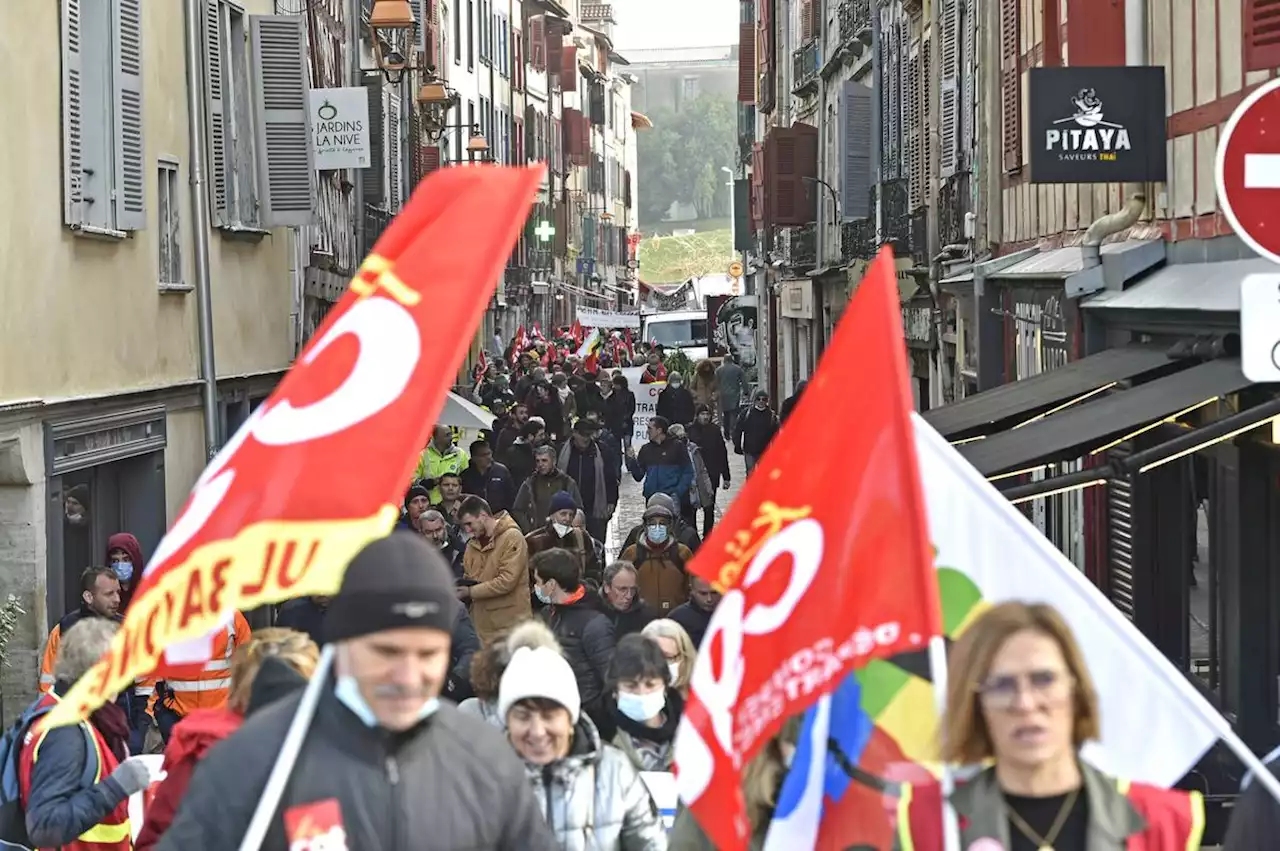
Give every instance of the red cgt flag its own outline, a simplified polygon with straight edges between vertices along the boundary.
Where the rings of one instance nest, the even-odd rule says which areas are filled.
[[[883,249],[854,295],[833,340],[787,426],[763,456],[743,490],[689,567],[725,591],[701,646],[675,748],[678,792],[716,847],[728,851],[747,850],[749,829],[741,788],[743,768],[784,723],[840,683],[847,672],[877,658],[921,648],[940,631],[940,615],[915,454],[902,327],[892,253]],[[831,411],[850,411],[847,428],[831,429]]]
[[[175,675],[209,661],[212,634],[237,611],[300,596],[334,593],[350,558],[367,543],[393,528],[408,480],[529,211],[543,174],[541,168],[446,169],[430,175],[387,229],[339,302],[284,379],[203,472],[183,509],[146,568],[112,649],[47,716],[50,725],[75,724],[139,676],[158,670]]]

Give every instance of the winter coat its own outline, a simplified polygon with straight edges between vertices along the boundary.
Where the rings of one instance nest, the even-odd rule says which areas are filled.
[[[443,696],[457,702],[471,696],[470,673],[472,656],[481,649],[480,640],[466,606],[460,601],[456,601],[455,610],[455,618],[451,634],[451,651],[449,672],[443,692]]]
[[[579,718],[569,756],[547,766],[526,764],[526,775],[533,788],[539,810],[544,813],[555,834],[560,851],[665,851],[668,846],[665,828],[646,786],[623,753],[602,743],[594,723],[585,714]],[[491,807],[486,801],[485,812]]]
[[[516,484],[517,494],[520,486],[535,470],[534,445],[523,442],[515,442],[514,437],[512,442],[506,446],[501,455],[502,462],[508,469],[513,480]]]
[[[652,543],[642,540],[624,549],[619,558],[635,565],[637,572],[637,584],[640,596],[648,600],[665,617],[667,613],[686,601],[688,593],[687,563],[692,559],[692,551],[681,543],[667,544],[663,549],[656,549]]]
[[[604,422],[610,431],[624,442],[630,443],[634,430],[634,418],[636,407],[636,402],[634,394],[631,390],[619,390],[615,388],[609,396],[604,398],[605,412]]]
[[[672,423],[687,424],[691,423],[695,418],[696,408],[694,397],[688,388],[683,386],[677,388],[669,384],[659,393],[656,405],[656,414],[667,419]]]
[[[511,471],[503,464],[494,462],[486,472],[482,473],[472,464],[461,475],[463,493],[479,496],[487,501],[493,513],[513,510],[518,484],[513,478]]]
[[[573,498],[576,506],[582,507],[583,501],[577,483],[567,474],[557,470],[548,475],[543,475],[535,472],[524,481],[517,494],[513,514],[522,529],[526,532],[531,532],[547,522],[553,497],[561,491],[568,492]]]
[[[672,534],[673,538],[688,548],[692,552],[696,552],[702,543],[701,538],[695,528],[691,525],[684,523],[678,515],[673,521],[675,525]],[[630,528],[619,551],[624,551],[640,540],[645,530],[645,525],[642,523]]]
[[[578,558],[582,577],[599,585],[603,566],[596,556],[592,540],[588,534],[581,530],[573,529],[564,539],[556,535],[554,529],[548,524],[529,533],[526,537],[530,559],[538,553],[557,547],[567,550]]]
[[[725,361],[718,368],[716,372],[716,378],[718,386],[718,397],[721,412],[738,409],[749,393],[750,388],[744,370],[736,363]]]
[[[785,423],[790,417],[800,400],[807,385],[807,381],[802,381],[797,384],[795,392],[793,395],[784,400],[779,410],[779,418],[781,423]]]
[[[705,405],[712,411],[717,410],[719,390],[712,362],[708,360],[700,362],[689,382],[689,388],[696,406]],[[707,372],[703,373],[704,363],[710,367]]]
[[[470,586],[472,623],[482,644],[487,646],[503,631],[530,617],[532,613],[529,595],[528,551],[524,536],[510,515],[504,513],[497,516],[497,524],[492,538],[483,542],[476,537],[469,541],[464,556],[465,578],[476,583]]]
[[[692,442],[684,441],[694,470],[694,486],[690,494],[692,504],[696,507],[710,506],[714,504],[716,489],[716,483],[710,475],[702,456],[700,448]]]
[[[496,701],[483,700],[477,697],[471,697],[459,703],[459,710],[464,714],[479,718],[498,729],[503,731],[507,730],[505,720],[499,715]]]
[[[577,417],[584,417],[589,413],[593,411],[600,415],[601,420],[605,419],[607,411],[604,399],[597,384],[593,382],[587,382],[574,394]]]
[[[617,504],[619,497],[618,462],[612,451],[599,440],[594,440],[586,450],[581,450],[570,440],[565,443],[558,456],[558,468],[572,478],[578,486],[583,501],[582,507],[587,517],[604,520],[610,516],[609,507]]]
[[[626,610],[616,610],[604,597],[601,590],[601,609],[613,622],[615,638],[620,639],[626,635],[641,632],[647,624],[658,618],[659,614],[638,595],[631,596],[631,602]]]
[[[643,493],[646,500],[656,493],[666,493],[674,499],[678,505],[683,503],[694,482],[694,471],[689,454],[682,443],[669,438],[660,443],[649,442],[642,446],[634,458],[626,458],[627,468],[637,482],[643,481]]]
[[[779,420],[776,414],[769,408],[761,410],[753,406],[737,419],[734,431],[733,440],[736,449],[740,449],[746,455],[757,457],[762,456],[779,428]]]
[[[134,571],[132,579],[129,583],[122,583],[118,613],[123,616],[127,610],[132,598],[133,591],[139,581],[146,563],[139,541],[133,534],[123,532],[114,534],[108,538],[104,563],[109,566],[111,562],[110,554],[112,550],[119,549],[124,551],[129,555]]]
[[[722,483],[727,485],[730,480],[730,474],[727,447],[722,433],[717,425],[713,423],[702,424],[695,422],[687,430],[688,439],[700,449],[703,462],[710,477],[713,489],[718,488]]]
[[[515,752],[495,728],[463,713],[447,701],[410,731],[393,736],[364,724],[335,696],[331,685],[326,685],[290,779],[260,850],[283,851],[297,846],[286,833],[285,823],[308,818],[323,828],[341,827],[348,848],[389,851],[557,851]],[[276,760],[265,756],[279,752],[300,701],[296,696],[278,702],[249,717],[239,731],[210,750],[199,765],[174,822],[156,847],[161,851],[223,851],[238,848]],[[341,825],[326,823],[318,805],[336,800]]]
[[[549,605],[541,612],[541,616],[557,639],[564,655],[574,672],[583,709],[594,714],[599,709],[609,666],[612,660],[616,644],[612,621],[602,612],[595,594],[585,593],[579,599],[570,603]]]
[[[692,602],[686,601],[671,611],[667,617],[680,625],[688,634],[695,648],[699,648],[708,628],[713,612],[707,612],[696,606]]]
[[[559,438],[565,436],[565,403],[560,397],[556,389],[549,384],[544,384],[549,394],[546,400],[539,399],[536,389],[530,393],[526,401],[531,416],[538,417],[543,420],[548,438]]]

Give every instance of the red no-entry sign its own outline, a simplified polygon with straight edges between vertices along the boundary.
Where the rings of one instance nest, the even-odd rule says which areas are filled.
[[[1219,202],[1225,215],[1235,231],[1253,250],[1276,263],[1280,263],[1280,79],[1275,79],[1256,89],[1242,102],[1225,125],[1217,151],[1215,174]]]

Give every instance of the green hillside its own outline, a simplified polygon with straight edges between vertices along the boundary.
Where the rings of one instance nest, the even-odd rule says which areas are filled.
[[[657,236],[644,239],[639,244],[639,277],[647,283],[670,283],[684,281],[690,277],[725,273],[730,262],[735,259],[732,247],[732,230],[726,229],[705,231],[683,236]]]

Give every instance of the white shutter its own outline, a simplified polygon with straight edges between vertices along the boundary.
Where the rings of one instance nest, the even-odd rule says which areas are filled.
[[[212,221],[215,226],[225,226],[232,223],[228,208],[228,165],[226,153],[226,119],[224,113],[224,70],[226,58],[222,37],[223,8],[220,0],[204,0],[205,77],[208,129],[208,169],[211,188],[210,199]]]
[[[83,163],[81,13],[81,0],[62,0],[61,15],[62,90],[61,95],[63,148],[63,184],[64,224],[77,228],[83,223],[82,196]]]
[[[403,196],[401,184],[402,174],[401,149],[401,104],[398,86],[387,93],[387,129],[388,183],[387,208],[394,213],[400,209]]]
[[[146,225],[146,174],[143,129],[141,0],[115,0],[112,18],[112,37],[114,113],[115,171],[114,192],[115,228],[128,231],[143,229]]]
[[[941,61],[939,130],[941,151],[940,176],[945,179],[952,176],[957,171],[957,152],[960,134],[960,123],[959,82],[961,57],[960,26],[960,0],[941,0],[941,39],[940,45]]]
[[[312,223],[316,204],[316,187],[308,103],[309,84],[307,71],[305,21],[302,16],[251,16],[249,20],[254,89],[255,123],[257,134],[256,156],[259,175],[262,227],[303,226]]]
[[[976,69],[974,19],[975,4],[971,0],[967,0],[961,7],[960,25],[961,29],[961,63],[959,71],[962,82],[960,99],[961,103],[960,111],[961,115],[959,137],[957,144],[957,169],[968,171],[972,166],[972,147],[976,134],[975,120],[976,94],[974,83]]]

